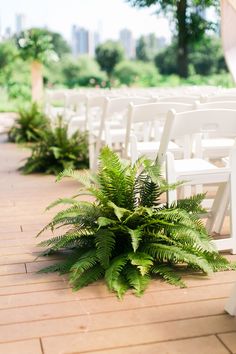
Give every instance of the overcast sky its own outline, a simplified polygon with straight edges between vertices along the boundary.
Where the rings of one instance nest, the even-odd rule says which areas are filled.
[[[26,15],[26,23],[27,27],[38,26],[46,26],[50,29],[61,32],[69,41],[71,36],[71,26],[74,24],[85,27],[91,30],[95,30],[100,29],[103,40],[109,38],[117,39],[120,28],[127,28],[131,30],[136,38],[143,34],[154,32],[159,36],[164,36],[170,39],[170,33],[167,20],[154,14],[154,8],[144,9],[137,9],[133,8],[123,0],[31,0],[0,0],[0,18],[2,30],[9,26],[15,31],[15,16],[18,12]]]

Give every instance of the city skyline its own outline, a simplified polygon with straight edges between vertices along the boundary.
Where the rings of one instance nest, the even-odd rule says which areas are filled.
[[[120,31],[125,28],[132,32],[134,39],[143,35],[154,32],[159,37],[164,37],[169,41],[171,36],[167,20],[153,15],[154,9],[143,9],[139,10],[131,7],[125,0],[99,0],[100,7],[96,0],[87,0],[86,3],[81,0],[68,0],[67,6],[58,5],[58,1],[54,0],[41,0],[40,4],[32,4],[32,0],[8,0],[8,2],[0,5],[0,20],[3,33],[7,27],[11,27],[12,31],[16,33],[16,15],[20,14],[25,16],[26,27],[46,27],[51,30],[59,32],[70,42],[71,40],[71,29],[73,25],[84,28],[94,32],[99,32],[102,41],[109,39],[119,39]]]

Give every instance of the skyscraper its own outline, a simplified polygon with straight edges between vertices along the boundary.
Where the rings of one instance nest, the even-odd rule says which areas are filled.
[[[134,58],[135,56],[135,42],[133,38],[132,33],[130,30],[126,29],[122,29],[120,32],[119,37],[119,39],[124,49],[126,57],[130,59]]]
[[[16,30],[16,34],[18,34],[26,28],[26,16],[23,14],[16,14],[15,18]]]
[[[78,27],[75,25],[73,25],[72,30],[72,42],[71,44],[72,48],[72,52],[75,57],[86,54],[92,57],[94,56],[96,46],[99,44],[100,40],[99,41],[99,36],[97,32],[94,33],[82,27]]]

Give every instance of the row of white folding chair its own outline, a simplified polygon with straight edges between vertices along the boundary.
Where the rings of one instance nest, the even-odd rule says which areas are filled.
[[[232,147],[234,143],[234,139],[220,136],[217,137],[215,132],[198,136],[198,139],[195,139],[195,144],[193,147],[193,152],[195,156],[207,158],[222,158],[229,155],[229,152]],[[131,149],[132,153],[130,157],[133,162],[142,154],[146,154],[151,157],[155,154],[157,143],[149,142],[138,142],[138,138],[132,135],[131,144]],[[184,109],[184,105],[182,111],[187,110],[194,109],[236,109],[236,102],[229,102],[214,102],[202,104],[198,102],[195,103],[194,106],[186,106],[186,109]],[[139,110],[147,122],[148,120],[147,116],[151,114],[147,105],[143,106],[130,108],[129,121],[127,129],[128,134],[127,138],[130,139],[131,133],[130,134],[132,124],[134,124],[136,119],[135,115],[139,116]],[[166,107],[162,106],[164,110],[163,112],[162,123],[164,123],[164,111],[166,115],[168,111],[172,108],[179,112],[175,102],[169,103],[169,106],[166,102]],[[126,138],[125,147],[125,155],[127,158],[127,150],[128,144]],[[159,116],[156,110],[156,120],[160,122],[160,113]],[[160,140],[156,136],[156,140]],[[181,106],[178,107],[181,109]],[[161,111],[161,105],[160,108]]]
[[[130,158],[133,163],[137,160],[139,156],[144,155],[148,156],[150,158],[154,158],[159,148],[159,137],[155,136],[155,141],[149,142],[145,141],[139,142],[136,136],[131,133],[131,124],[134,124],[138,122],[142,122],[148,125],[148,119],[156,121],[160,120],[164,121],[164,116],[170,108],[171,106],[166,105],[160,104],[149,104],[136,106],[132,105],[130,107],[129,118],[127,124],[127,131],[125,145],[125,151],[124,155],[126,158]],[[198,137],[198,144],[195,144],[195,156],[200,157],[206,157],[220,158],[224,156],[228,156],[231,149],[234,143],[234,138],[229,138],[220,136],[216,137],[214,133],[213,138],[202,138],[200,133]],[[226,189],[222,199],[220,209],[218,212],[217,221],[212,231],[220,232],[222,227],[225,214],[227,209],[229,196]],[[197,103],[194,108],[202,109],[207,108],[222,109],[226,108],[236,109],[236,103],[234,102],[229,105],[229,102],[221,102],[217,103],[201,104]],[[183,142],[179,145],[171,141],[169,144],[169,151],[173,152],[175,157],[180,158],[183,154],[187,157],[186,152],[183,151]],[[172,108],[174,108],[178,111],[185,111],[190,109],[191,106],[182,106],[172,102]],[[187,196],[191,193],[191,188],[185,187],[184,189],[184,195]],[[201,186],[198,186],[197,191],[202,192]],[[214,115],[214,110],[209,112],[209,114]],[[188,157],[190,157],[190,153],[188,153]],[[199,145],[199,137],[200,138],[200,144]],[[165,114],[163,113],[166,108]]]
[[[129,109],[126,128],[126,133],[124,142],[123,155],[126,158],[130,158],[132,162],[136,161],[140,155],[148,155],[151,159],[158,149],[163,126],[168,112],[171,109],[175,109],[177,112],[181,112],[193,109],[192,105],[184,103],[172,102],[157,102],[155,103],[151,103],[139,105],[130,104]],[[183,151],[182,147],[171,141],[169,148],[177,154],[182,154]],[[142,132],[141,139],[135,134],[138,130]],[[146,128],[146,127],[148,127],[148,132]]]
[[[222,197],[229,189],[230,201],[230,213],[231,235],[229,238],[220,239],[215,241],[216,245],[219,250],[229,250],[233,253],[236,253],[236,216],[234,212],[236,209],[236,150],[235,146],[232,148],[229,166],[221,168],[203,159],[195,158],[176,160],[171,152],[168,152],[168,146],[171,140],[185,136],[188,143],[185,148],[189,148],[189,156],[191,156],[191,137],[197,134],[214,129],[217,134],[232,137],[236,137],[236,110],[226,110],[218,109],[212,115],[212,110],[200,110],[177,113],[173,110],[168,113],[161,140],[157,158],[157,161],[162,164],[166,161],[166,178],[168,183],[174,183],[180,180],[185,180],[188,185],[192,186],[202,184],[220,184],[210,212],[207,223],[207,227],[211,230],[216,220]],[[177,201],[177,192],[172,190],[168,192],[168,202],[170,206]]]
[[[236,100],[236,94],[229,94],[226,93],[222,94],[212,95],[206,96],[202,96],[202,103],[213,102],[220,102],[224,101],[235,102]]]
[[[125,132],[125,127],[124,123],[127,112],[128,106],[131,102],[138,104],[150,101],[150,99],[146,97],[132,97],[122,97],[116,98],[110,99],[112,98],[105,97],[104,107],[98,129],[95,129],[90,125],[89,133],[90,137],[90,141],[93,145],[94,152],[93,157],[93,162],[92,164],[94,170],[97,166],[97,160],[100,150],[103,145],[109,144],[110,139],[114,142],[119,142],[124,140]],[[109,131],[109,138],[105,133]]]

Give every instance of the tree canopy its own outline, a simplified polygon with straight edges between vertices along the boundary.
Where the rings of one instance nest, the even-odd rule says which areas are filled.
[[[178,74],[183,77],[188,76],[188,48],[190,43],[200,41],[203,37],[207,30],[214,30],[216,27],[216,23],[207,19],[206,16],[206,9],[212,6],[219,8],[219,0],[125,0],[133,6],[141,8],[155,6],[156,12],[157,13],[163,12],[170,18],[175,25],[174,34],[177,38],[177,58]]]
[[[103,70],[109,75],[107,76],[111,76],[113,72],[116,65],[117,64],[123,59],[124,55],[124,51],[120,44],[116,42],[110,40],[96,47],[96,59],[100,66],[102,70]]]

